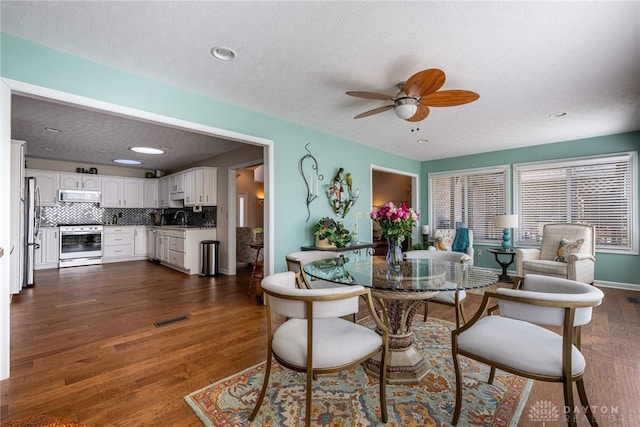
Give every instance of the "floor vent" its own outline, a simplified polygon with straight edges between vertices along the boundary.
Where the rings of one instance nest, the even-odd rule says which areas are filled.
[[[628,302],[636,304],[640,304],[640,300],[638,298],[634,297],[629,297],[627,298]]]
[[[153,323],[156,327],[160,327],[164,326],[178,322],[183,321],[188,319],[188,316],[181,316],[179,317],[162,321]]]

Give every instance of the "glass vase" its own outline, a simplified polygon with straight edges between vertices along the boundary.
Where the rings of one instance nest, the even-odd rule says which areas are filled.
[[[388,248],[386,256],[386,260],[389,267],[395,270],[400,270],[401,263],[403,258],[402,248],[400,242],[393,239],[387,239],[388,244]]]

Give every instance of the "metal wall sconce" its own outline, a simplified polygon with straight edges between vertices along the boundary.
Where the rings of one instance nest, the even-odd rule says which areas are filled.
[[[307,143],[304,148],[308,153],[299,160],[299,171],[305,183],[307,191],[306,200],[306,205],[308,213],[306,221],[307,223],[310,218],[310,204],[318,197],[319,185],[319,181],[322,181],[325,177],[321,174],[319,174],[317,159],[312,155],[308,147],[311,144]],[[309,177],[305,176],[305,171],[304,164],[307,160],[311,162],[311,169],[309,172]]]
[[[328,186],[327,191],[329,202],[335,213],[344,218],[350,209],[356,202],[359,196],[360,189],[354,189],[353,186],[352,177],[351,173],[345,173],[343,168],[340,167],[334,178],[331,185]]]

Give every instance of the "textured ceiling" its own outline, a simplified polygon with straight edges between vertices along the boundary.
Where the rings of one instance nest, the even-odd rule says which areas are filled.
[[[58,50],[196,92],[275,117],[415,159],[427,160],[640,130],[640,1],[500,2],[242,2],[15,2],[2,0],[2,31]],[[397,83],[426,68],[441,68],[448,76],[443,89],[465,89],[480,93],[480,100],[459,107],[435,108],[413,133],[411,124],[395,117],[393,110],[354,121],[354,115],[387,104],[383,101],[359,99],[344,95],[350,90],[395,94]],[[233,62],[221,62],[208,53],[213,46],[233,47],[238,56]],[[98,145],[82,151],[94,152],[105,144],[97,130],[88,141],[68,143],[75,144]],[[563,118],[549,118],[555,112],[568,112]]]

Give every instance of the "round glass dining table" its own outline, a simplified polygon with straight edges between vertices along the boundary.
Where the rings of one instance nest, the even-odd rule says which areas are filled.
[[[381,314],[389,328],[389,354],[387,378],[389,383],[418,383],[428,372],[427,363],[414,346],[411,325],[418,310],[425,301],[438,295],[439,292],[478,289],[493,285],[498,281],[498,274],[490,270],[468,264],[430,259],[405,259],[395,268],[388,265],[385,258],[380,256],[364,257],[355,256],[350,258],[344,257],[317,260],[304,265],[304,271],[309,277],[344,285],[361,285],[370,289],[372,296],[377,302]],[[372,358],[365,363],[365,370],[370,374],[376,376],[379,371],[380,358]]]

